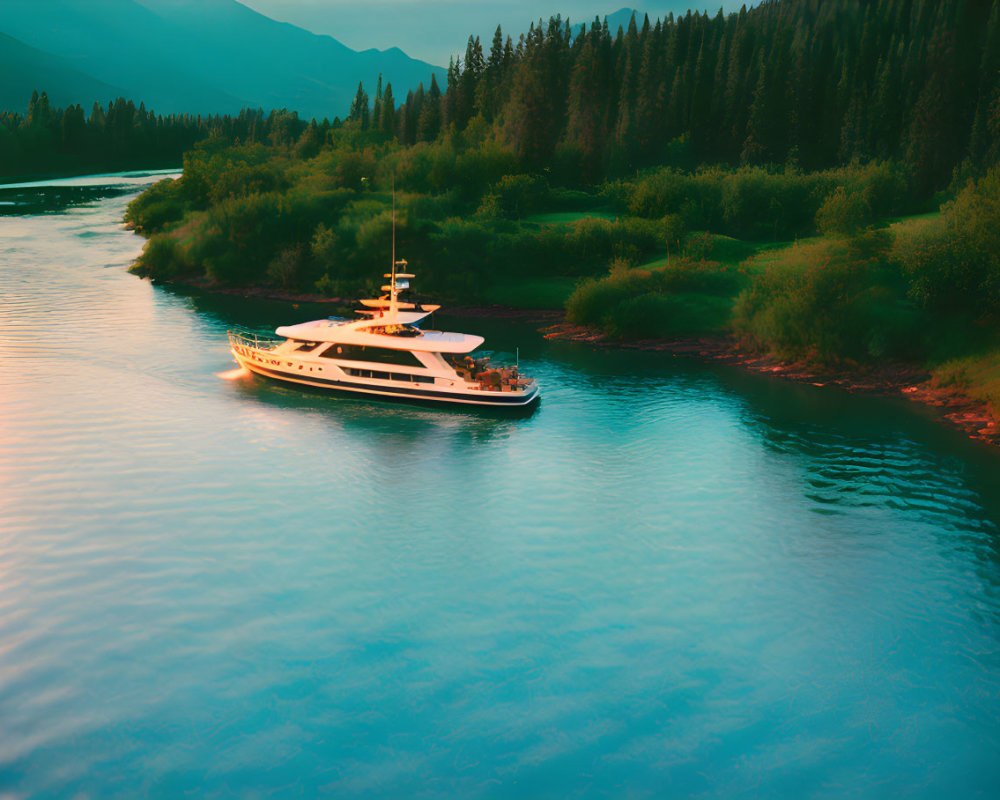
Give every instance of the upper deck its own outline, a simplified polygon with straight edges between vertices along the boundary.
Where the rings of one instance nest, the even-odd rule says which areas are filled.
[[[426,331],[409,327],[405,335],[396,335],[373,331],[372,329],[384,330],[387,326],[385,320],[376,319],[348,320],[330,318],[326,320],[319,320],[276,328],[276,334],[291,339],[315,342],[326,342],[365,345],[393,349],[429,352],[452,353],[469,353],[484,343],[483,337],[469,334],[431,330]],[[400,313],[396,324],[407,325],[401,318],[408,315]],[[427,315],[415,314],[413,316],[422,317]]]

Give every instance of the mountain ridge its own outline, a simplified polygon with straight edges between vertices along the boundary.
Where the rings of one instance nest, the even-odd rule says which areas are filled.
[[[91,104],[96,101],[105,101],[123,93],[121,88],[98,80],[76,69],[71,63],[26,44],[4,33],[0,33],[0,74],[4,74],[4,79],[0,84],[0,109],[26,110],[33,90],[46,91],[53,106],[64,106],[79,103],[89,112]]]
[[[234,0],[213,0],[207,3],[176,0],[51,0],[46,5],[48,25],[40,25],[38,4],[29,0],[6,0],[0,4],[0,32],[110,87],[119,86],[124,94],[163,113],[235,113],[244,107],[285,108],[319,119],[346,116],[360,80],[372,90],[381,72],[385,83],[392,82],[398,98],[422,81],[427,86],[433,73],[443,82],[445,70],[409,57],[400,49],[355,51],[328,34],[317,34],[289,23],[278,22]],[[81,103],[112,98],[78,98]],[[52,94],[56,87],[35,86]],[[18,105],[27,105],[27,95]]]

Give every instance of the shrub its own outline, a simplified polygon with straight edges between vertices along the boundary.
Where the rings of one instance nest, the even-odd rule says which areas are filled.
[[[304,249],[300,244],[282,250],[272,259],[267,268],[266,276],[269,284],[276,287],[287,290],[292,290],[298,287],[300,275],[304,259]]]
[[[181,250],[176,240],[169,234],[160,233],[153,236],[146,244],[141,255],[131,270],[135,274],[161,280],[170,280],[190,270],[190,265],[186,263]]]
[[[133,226],[135,230],[147,236],[163,230],[183,217],[187,207],[179,195],[177,181],[170,179],[164,179],[152,185],[128,204],[125,215],[125,221]]]
[[[688,229],[707,230],[744,238],[778,240],[812,233],[815,229],[817,212],[837,186],[842,186],[849,195],[862,195],[869,208],[869,216],[904,213],[912,204],[908,172],[894,164],[883,162],[861,166],[857,164],[821,172],[804,174],[792,169],[777,171],[756,167],[742,167],[736,170],[702,168],[692,173],[668,167],[646,171],[632,180],[605,184],[601,192],[608,200],[638,216],[655,219],[668,214],[680,215]]]
[[[484,216],[493,218],[502,217],[509,219],[520,219],[540,206],[548,195],[548,186],[544,179],[536,175],[504,175],[489,191],[482,199],[478,213]]]
[[[912,272],[917,292],[927,304],[946,311],[977,317],[997,317],[1000,313],[1000,167],[994,167],[979,182],[969,182],[943,210],[946,222],[945,240],[938,246],[931,248],[927,258],[918,260]]]
[[[816,214],[816,225],[819,231],[826,235],[844,236],[853,234],[873,223],[872,206],[863,192],[849,192],[842,186],[838,186],[826,199]]]
[[[270,261],[283,245],[290,240],[295,218],[279,194],[269,193],[229,199],[213,207],[206,216],[200,247],[207,275],[218,282],[226,284],[244,284],[256,282],[263,278]]]
[[[214,182],[210,190],[209,195],[213,203],[217,203],[226,198],[245,196],[250,194],[281,191],[288,187],[283,175],[272,165],[249,165],[245,163],[234,163],[223,169]]]
[[[567,318],[570,322],[600,326],[610,334],[626,338],[667,337],[693,335],[722,329],[728,325],[734,297],[745,281],[741,275],[714,262],[698,262],[679,258],[671,266],[652,270],[629,268],[625,262],[617,261],[607,277],[587,281],[579,286],[566,302]]]
[[[734,328],[745,342],[784,358],[809,357],[825,363],[848,361],[863,362],[886,358],[908,359],[921,357],[926,351],[926,319],[907,297],[907,285],[899,265],[888,258],[883,245],[875,250],[872,240],[861,240],[839,250],[830,250],[828,260],[799,269],[786,264],[773,267],[755,278],[750,288],[740,294],[734,310]]]

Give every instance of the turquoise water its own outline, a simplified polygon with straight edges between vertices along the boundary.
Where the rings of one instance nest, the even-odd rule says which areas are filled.
[[[996,797],[1000,791],[1000,454],[938,424],[930,414],[905,403],[786,383],[660,354],[604,352],[542,339],[530,325],[438,318],[437,325],[482,333],[501,355],[519,348],[522,368],[542,384],[543,400],[533,415],[506,417],[357,401],[226,375],[232,368],[224,331],[236,323],[262,329],[315,316],[315,309],[170,292],[124,272],[143,242],[118,224],[127,198],[117,188],[44,215],[0,217],[0,797],[526,797]]]

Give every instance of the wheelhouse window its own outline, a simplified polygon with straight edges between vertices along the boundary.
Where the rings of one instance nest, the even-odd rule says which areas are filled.
[[[334,344],[319,355],[324,358],[377,363],[381,363],[423,368],[425,365],[410,351],[378,347],[346,344]]]
[[[303,352],[307,352],[311,351],[315,349],[320,345],[316,342],[309,342],[296,340],[292,340],[298,345],[295,347],[295,351]]]

